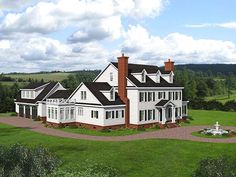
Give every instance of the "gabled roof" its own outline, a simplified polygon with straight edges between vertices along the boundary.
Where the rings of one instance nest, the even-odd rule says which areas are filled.
[[[161,77],[160,78],[160,83],[157,83],[153,81],[150,77],[146,76],[146,82],[142,83],[144,82],[141,82],[132,75],[128,75],[128,79],[138,87],[181,87],[181,85],[180,85],[174,81],[173,83],[169,83],[164,79]]]
[[[156,66],[152,65],[146,65],[132,64],[128,64],[128,76],[127,78],[138,87],[181,87],[181,85],[180,85],[174,81],[173,83],[169,83],[164,79],[161,76],[160,81],[160,83],[157,83],[152,80],[147,74],[146,77],[146,82],[141,82],[132,75],[132,73],[140,73],[144,70],[149,74],[153,73],[157,73],[159,71],[163,74],[167,74],[171,73],[171,71],[165,72],[167,71],[160,70],[160,68]],[[112,62],[112,63],[118,70],[118,63],[116,62]]]
[[[24,89],[36,89],[42,86],[49,84],[50,83],[32,83],[23,88]]]
[[[144,70],[146,70],[146,71],[148,74],[153,73],[157,73],[158,70],[162,71],[160,72],[164,74],[168,74],[170,73],[168,70],[168,72],[161,70],[158,66],[152,65],[135,64],[128,64],[128,72],[129,74],[134,73],[140,73]],[[116,62],[110,62],[115,66],[118,70],[118,63]]]
[[[61,98],[68,99],[69,97],[73,92],[73,90],[58,90],[50,96],[47,98]]]
[[[158,107],[165,107],[165,104],[166,106],[169,102],[170,103],[174,104],[170,101],[172,100],[168,100],[162,99],[162,100],[158,102],[155,106]]]
[[[85,82],[84,84],[91,92],[99,101],[100,103],[101,101],[101,104],[105,106],[110,105],[124,105],[124,103],[120,98],[116,92],[115,94],[115,101],[110,101],[100,92],[103,91],[107,90],[107,91],[111,90],[112,87],[107,83],[105,82]]]
[[[34,104],[38,101],[43,101],[45,97],[45,95],[46,97],[48,93],[56,86],[57,82],[51,82],[47,84],[47,85],[35,99],[22,99],[21,96],[21,91],[19,91],[16,99],[16,102],[30,103]]]

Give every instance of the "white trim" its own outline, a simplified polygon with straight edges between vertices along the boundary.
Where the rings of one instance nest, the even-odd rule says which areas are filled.
[[[107,68],[111,65],[118,71],[118,70],[112,63],[111,61],[107,66],[107,67],[104,68],[96,77],[92,82],[96,82],[96,81],[102,74],[103,73],[104,73]]]
[[[66,101],[67,102],[78,90],[84,83],[85,82],[81,82],[80,84],[72,93],[68,98]]]
[[[75,103],[75,106],[87,107],[102,108],[116,108],[123,107],[127,106],[125,104],[123,105],[104,105],[106,106],[102,105],[97,105],[91,104],[91,106],[88,102],[88,104],[83,104]]]
[[[30,105],[31,106],[38,106],[38,104],[29,103],[19,102],[15,102],[15,104]]]
[[[126,89],[133,90],[177,90],[184,89],[184,87],[126,87]]]
[[[28,91],[37,90],[44,86],[46,86],[51,82],[49,82],[45,84],[33,89],[23,89],[25,88],[19,90],[23,91],[21,90]]]

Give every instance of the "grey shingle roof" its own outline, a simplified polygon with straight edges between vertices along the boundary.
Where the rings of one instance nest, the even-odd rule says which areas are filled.
[[[22,99],[21,96],[21,91],[19,91],[16,99],[16,102],[30,103],[34,104],[38,101],[43,101],[44,97],[52,90],[57,83],[58,82],[50,82],[43,90],[35,99]]]
[[[85,82],[84,84],[92,93],[101,103],[101,104],[105,106],[108,105],[124,105],[124,103],[120,98],[116,92],[115,97],[115,101],[110,101],[99,91],[110,90],[112,88],[108,83],[104,82]]]
[[[50,96],[47,98],[62,98],[66,99],[70,97],[69,96],[73,93],[73,90],[58,90]]]

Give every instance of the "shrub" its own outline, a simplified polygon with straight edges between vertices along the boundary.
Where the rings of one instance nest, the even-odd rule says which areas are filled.
[[[73,129],[77,129],[78,127],[78,126],[71,124],[67,126],[69,127],[67,128]]]
[[[137,131],[144,131],[147,130],[143,127],[139,127],[138,126]]]
[[[120,176],[118,170],[112,167],[104,165],[105,164],[99,164],[87,161],[82,165],[78,167],[74,167],[73,169],[67,170],[59,170],[50,175],[50,177],[118,177]]]
[[[210,158],[208,157],[200,161],[198,167],[192,176],[195,177],[235,177],[236,175],[236,159],[230,159],[229,157],[225,157],[221,156],[222,157],[214,158]]]
[[[23,145],[19,144],[16,144],[9,147],[0,146],[0,176],[3,177],[37,177],[46,176],[46,175],[51,173],[57,168],[60,163],[60,161],[46,149],[44,147],[40,146],[33,148],[29,148]]]

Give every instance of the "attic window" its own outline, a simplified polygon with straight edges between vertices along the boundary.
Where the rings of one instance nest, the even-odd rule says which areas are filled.
[[[141,82],[145,82],[145,71],[143,71],[141,75]]]
[[[113,74],[114,73],[110,72],[110,81],[113,81]]]

